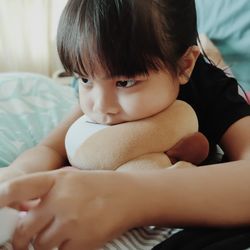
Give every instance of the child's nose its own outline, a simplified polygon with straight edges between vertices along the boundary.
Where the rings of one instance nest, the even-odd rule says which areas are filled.
[[[119,111],[119,105],[115,97],[113,97],[109,94],[101,93],[103,94],[98,95],[98,96],[95,101],[94,106],[94,111],[99,113],[106,114],[111,114],[113,115],[118,113]]]

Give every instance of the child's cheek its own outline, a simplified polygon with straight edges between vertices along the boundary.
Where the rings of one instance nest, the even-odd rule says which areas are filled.
[[[92,109],[93,111],[94,102],[92,98],[90,97],[84,96],[80,96],[80,104],[81,110],[82,110],[84,114],[88,114],[91,113]]]

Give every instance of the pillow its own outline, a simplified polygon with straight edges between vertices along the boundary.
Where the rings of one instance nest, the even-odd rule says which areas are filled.
[[[249,19],[250,7],[250,0],[244,0],[238,1],[232,0],[196,0],[196,4],[198,21],[198,32],[206,34],[220,50],[226,63],[231,67],[233,74],[246,91],[250,91],[250,76],[249,72],[250,64],[250,23]]]
[[[76,103],[76,99],[73,88],[67,86],[63,86],[56,83],[49,78],[41,75],[26,73],[4,73],[0,75],[0,141],[1,145],[0,150],[0,167],[8,166],[17,156],[27,149],[32,147],[38,143],[44,137],[67,115]]]

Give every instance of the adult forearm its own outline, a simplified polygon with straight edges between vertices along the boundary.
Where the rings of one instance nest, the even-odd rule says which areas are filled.
[[[160,170],[142,173],[136,177],[137,193],[139,201],[137,205],[142,209],[137,209],[140,225],[148,225],[161,224],[171,226],[195,225],[224,226],[250,224],[250,165],[249,161],[229,162],[231,163],[196,168]]]

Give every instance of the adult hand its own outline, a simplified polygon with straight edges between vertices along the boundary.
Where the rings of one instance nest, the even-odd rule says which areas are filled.
[[[52,171],[28,175],[5,182],[0,185],[0,206],[4,206],[16,203],[21,203],[33,199],[41,199],[40,203],[29,211],[26,216],[21,219],[17,227],[14,237],[13,242],[15,249],[23,249],[27,248],[29,242],[34,239],[35,249],[51,249],[57,246],[60,250],[95,249],[100,247],[110,240],[132,227],[138,222],[137,218],[133,217],[134,212],[134,208],[128,200],[133,202],[129,196],[133,196],[133,182],[127,173],[121,173],[113,171],[78,171],[71,169],[61,169]],[[138,204],[138,197],[134,197],[134,202]]]
[[[0,183],[11,179],[19,176],[21,176],[25,173],[23,171],[15,167],[13,167],[9,166],[9,167],[0,168]]]

